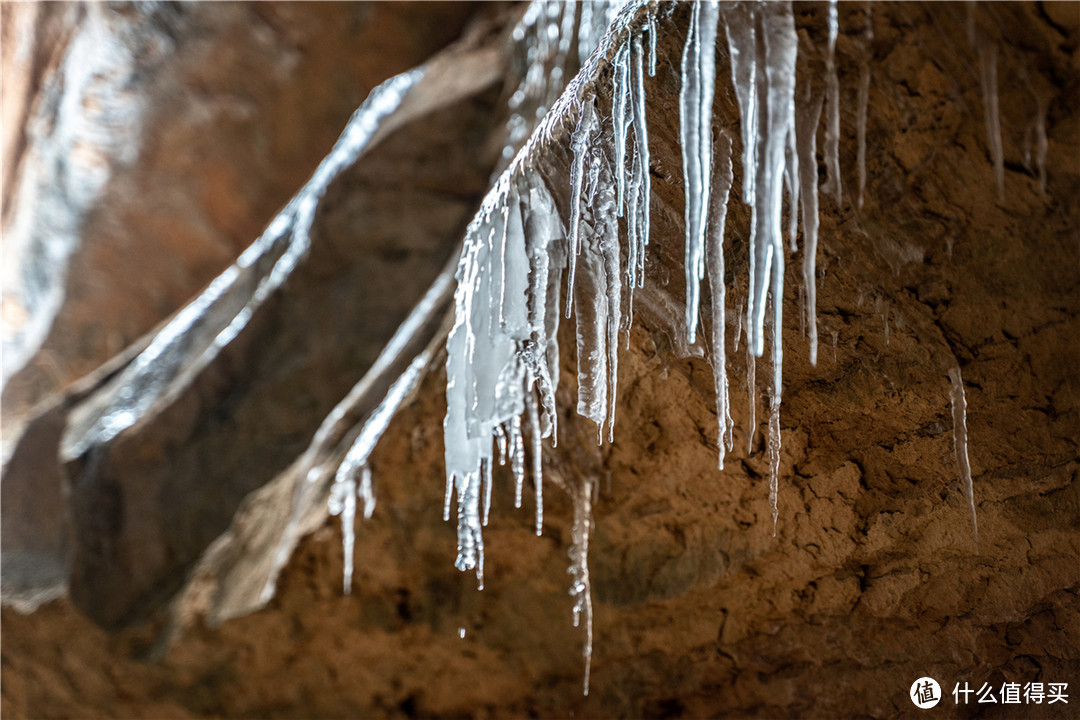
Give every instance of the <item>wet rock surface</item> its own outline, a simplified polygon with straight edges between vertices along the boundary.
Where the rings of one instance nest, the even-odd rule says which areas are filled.
[[[163,613],[111,635],[93,626],[63,598],[26,615],[4,607],[3,711],[14,716],[632,716],[890,717],[921,712],[905,697],[913,680],[929,674],[950,693],[954,683],[1069,682],[1071,697],[1080,687],[1080,376],[1075,359],[1080,331],[1080,113],[1077,67],[1080,22],[1058,6],[1002,4],[978,8],[977,26],[997,34],[1005,174],[1004,201],[998,200],[976,60],[964,6],[874,4],[865,201],[857,206],[856,93],[865,15],[860,7],[841,7],[842,170],[846,189],[841,207],[822,194],[818,365],[809,366],[795,292],[785,297],[785,378],[779,524],[773,537],[762,426],[750,437],[743,353],[730,360],[736,447],[723,473],[716,471],[716,423],[708,358],[681,356],[662,307],[682,308],[682,195],[677,113],[678,67],[686,17],[680,9],[663,23],[660,71],[648,87],[653,166],[652,310],[641,311],[621,359],[615,444],[596,447],[595,429],[576,417],[572,328],[564,324],[559,448],[547,451],[544,535],[535,537],[531,503],[515,512],[510,472],[497,467],[484,590],[454,568],[454,527],[442,521],[444,374],[431,372],[412,404],[397,416],[372,459],[379,503],[371,520],[358,525],[354,593],[341,595],[342,540],[335,520],[305,538],[280,577],[277,596],[262,610],[209,628],[196,619],[162,648]],[[572,508],[557,484],[587,475],[598,483],[590,559],[597,619],[591,695],[582,698],[581,632],[571,626],[567,573]],[[963,370],[980,541],[978,554],[953,458],[948,369]],[[949,694],[935,712],[942,716],[1069,717],[1075,705],[955,706]],[[729,222],[730,305],[744,298],[746,208],[733,201]],[[1040,91],[1048,95],[1046,192],[1024,150]],[[336,401],[357,376],[327,365],[312,388],[288,396]],[[224,458],[256,457],[258,467],[277,468],[260,436],[238,430]],[[296,323],[317,326],[335,306],[322,299],[271,333],[283,349]],[[737,110],[724,76],[717,90],[716,129],[737,130]],[[330,363],[334,339],[325,343],[277,356]],[[818,38],[823,8],[798,6],[798,24]],[[114,448],[116,468],[135,467],[142,453]],[[321,416],[313,408],[295,434],[312,431]],[[559,177],[567,159],[550,156],[549,177]],[[405,197],[397,209],[405,217],[416,213],[415,198]],[[787,286],[796,288],[797,262],[790,262]],[[758,419],[764,419],[764,389],[758,389]]]

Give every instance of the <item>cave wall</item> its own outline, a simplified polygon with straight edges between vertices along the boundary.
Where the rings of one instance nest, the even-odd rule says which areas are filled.
[[[102,364],[172,313],[229,264],[313,171],[355,109],[379,81],[415,66],[459,35],[476,8],[466,3],[263,3],[223,2],[141,6],[133,3],[4,3],[3,8],[4,56],[4,381],[4,423],[17,424],[29,408]]]

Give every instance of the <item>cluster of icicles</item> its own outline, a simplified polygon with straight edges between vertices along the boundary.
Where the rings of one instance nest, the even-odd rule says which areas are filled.
[[[650,162],[644,79],[657,71],[657,4],[631,1],[612,17],[605,36],[591,38],[596,50],[548,111],[571,37],[586,37],[581,15],[563,3],[534,2],[524,24],[531,42],[529,73],[512,99],[505,167],[467,231],[456,275],[455,318],[447,343],[446,487],[444,518],[450,520],[455,499],[458,545],[456,568],[474,571],[483,588],[484,528],[489,521],[494,463],[509,464],[515,480],[515,506],[521,508],[526,474],[533,476],[537,534],[543,527],[542,439],[557,441],[558,330],[562,317],[576,318],[577,413],[597,424],[599,441],[614,439],[619,341],[632,326],[635,290],[643,287],[650,233]],[[786,237],[794,254],[802,214],[802,280],[811,363],[816,363],[818,344],[815,285],[818,224],[817,132],[824,111],[824,191],[839,199],[839,86],[834,58],[838,27],[836,2],[829,2],[824,92],[796,86],[797,37],[791,5],[785,2],[715,2],[694,2],[681,62],[680,130],[685,196],[686,335],[696,343],[702,281],[709,282],[710,331],[707,343],[714,372],[720,470],[734,440],[728,382],[724,253],[725,220],[733,182],[732,139],[712,132],[717,40],[725,40],[741,118],[742,200],[750,209],[748,295],[733,346],[745,327],[749,391],[753,393],[755,360],[771,347],[768,439],[770,503],[775,534],[780,459],[781,341]],[[587,559],[593,483],[571,491],[575,509],[571,566],[575,626],[584,615],[587,694],[591,653],[591,592]],[[374,442],[366,439],[362,459],[348,458],[339,471],[330,508],[344,517],[346,552],[346,592],[351,584],[352,527],[358,490],[369,515],[374,502],[366,459]],[[551,141],[566,118],[574,118],[568,218],[560,214],[547,182],[533,164],[538,146]],[[956,369],[952,374],[957,464],[975,515],[967,457],[962,382]],[[859,201],[865,184],[865,124],[869,70],[865,60],[860,75],[858,119]],[[594,84],[600,63],[611,60],[611,107],[600,108]],[[786,195],[789,224],[782,223]]]
[[[454,325],[447,344],[447,414],[444,427],[447,471],[446,520],[456,493],[459,570],[474,570],[482,587],[484,554],[483,529],[489,515],[493,464],[509,455],[520,507],[525,470],[522,424],[530,426],[538,533],[542,526],[541,438],[557,438],[555,398],[559,360],[557,337],[565,269],[565,317],[576,317],[578,413],[596,423],[601,441],[614,439],[619,341],[633,323],[634,291],[643,287],[649,239],[650,165],[644,76],[656,74],[657,23],[654,8],[645,7],[646,22],[634,22],[641,7],[630,6],[617,17],[593,59],[611,57],[611,109],[606,115],[598,105],[595,91],[573,82],[559,102],[571,104],[549,118],[578,117],[571,139],[570,208],[566,225],[526,146],[499,179],[467,233],[458,272]],[[743,200],[751,208],[750,273],[745,325],[750,359],[763,355],[767,331],[771,337],[773,377],[769,419],[770,500],[775,528],[780,444],[781,346],[779,341],[784,273],[784,192],[795,209],[803,180],[804,268],[812,359],[816,354],[814,287],[817,223],[815,136],[822,103],[796,102],[795,65],[798,41],[791,6],[785,3],[738,4],[694,3],[681,66],[680,123],[685,191],[686,329],[689,343],[695,343],[702,281],[709,280],[712,318],[709,344],[715,377],[720,468],[731,443],[724,278],[724,224],[733,175],[730,140],[721,136],[714,145],[712,118],[717,33],[725,31],[743,127]],[[591,608],[586,548],[591,520],[574,523],[572,563],[575,621],[582,612],[589,632]],[[831,81],[829,147],[838,128],[837,83]],[[836,40],[836,5],[830,6],[830,56]],[[543,124],[533,138],[540,143],[554,129]],[[797,213],[793,211],[789,238],[795,243]],[[829,168],[839,165],[827,149]],[[586,667],[592,650],[587,640]]]

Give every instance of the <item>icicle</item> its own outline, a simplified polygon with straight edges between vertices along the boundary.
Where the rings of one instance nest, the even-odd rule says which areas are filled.
[[[356,505],[356,485],[354,476],[350,474],[347,480],[343,482],[335,482],[331,487],[331,492],[328,507],[331,515],[340,516],[341,520],[343,555],[344,559],[343,582],[343,590],[345,595],[351,594],[352,581],[354,570],[355,527]]]
[[[733,346],[733,351],[737,353],[741,334],[742,336],[743,322],[743,313],[736,312],[736,329]]]
[[[614,442],[615,414],[617,395],[618,361],[618,335],[621,323],[621,304],[622,274],[620,268],[620,246],[618,234],[618,222],[612,207],[610,193],[602,196],[594,213],[599,224],[597,233],[604,265],[607,312],[607,333],[606,344],[607,356],[608,436],[609,442]],[[622,174],[622,166],[617,166],[616,173]]]
[[[516,467],[514,467],[515,489],[515,509],[520,509],[522,505],[523,489],[523,474],[516,473]],[[530,409],[530,412],[535,409],[535,401],[532,395],[531,390],[527,390],[525,395],[527,405]],[[513,462],[516,464],[517,460],[515,457]]]
[[[626,224],[627,238],[627,265],[626,269],[627,283],[626,302],[627,310],[623,325],[626,338],[626,348],[629,349],[630,331],[633,325],[633,316],[634,294],[637,284],[638,255],[644,253],[644,248],[639,246],[639,220],[640,214],[639,205],[641,178],[637,156],[637,149],[634,147],[630,177],[628,212]]]
[[[972,479],[968,453],[968,441],[966,421],[966,397],[960,368],[956,367],[949,370],[951,385],[950,395],[953,421],[953,434],[955,458],[958,474],[968,500],[971,515],[974,549],[978,555],[978,531]]]
[[[502,425],[496,425],[494,430],[496,445],[498,452],[498,459],[500,466],[505,466],[507,458],[507,440],[506,433]]]
[[[558,416],[555,406],[555,394],[560,380],[558,330],[561,314],[559,309],[562,290],[562,269],[568,251],[566,243],[549,243],[549,259],[551,271],[548,277],[544,335],[545,341],[541,349],[545,361],[541,380],[546,378],[549,388],[545,393],[545,386],[541,384],[541,399],[550,427],[550,434],[553,448],[558,446]],[[557,214],[553,214],[552,218],[557,226],[561,227]]]
[[[492,283],[497,292],[497,319],[499,326],[505,328],[506,324],[506,298],[508,293],[507,280],[507,243],[509,208],[504,206],[501,210],[501,222],[492,229],[492,238],[498,237],[499,241],[493,248],[496,252],[493,261],[493,268],[495,272]]]
[[[613,64],[613,113],[612,122],[614,131],[616,155],[615,166],[615,175],[617,186],[617,197],[616,210],[619,217],[623,217],[626,198],[626,152],[628,127],[632,121],[628,112],[627,102],[630,96],[629,86],[630,74],[629,47],[624,43],[617,52]]]
[[[620,258],[617,224],[610,226],[610,235],[603,240],[602,250],[604,258],[606,277],[606,288],[608,308],[607,335],[608,401],[609,405],[607,414],[608,424],[608,441],[614,442],[615,413],[616,409],[618,372],[618,336],[620,325],[622,279],[619,266]],[[614,222],[613,217],[610,222]]]
[[[724,239],[728,199],[733,179],[731,159],[731,139],[725,134],[720,135],[713,160],[712,174],[716,183],[711,202],[711,224],[706,247],[706,265],[711,298],[711,349],[718,425],[718,468],[723,471],[726,446],[730,447],[733,424],[730,413],[729,390],[726,355],[726,329]]]
[[[524,354],[529,373],[528,384],[535,382],[538,394],[545,411],[545,419],[555,433],[557,420],[554,394],[557,370],[548,366],[548,352],[554,344],[557,358],[555,335],[560,317],[558,306],[560,287],[558,275],[560,263],[552,258],[553,249],[562,235],[562,224],[551,198],[542,180],[524,175],[518,182],[518,191],[521,201],[519,209],[523,216],[523,224],[529,250],[529,263],[532,270],[527,290],[527,310],[530,329],[530,344]],[[551,272],[553,264],[556,270]]]
[[[680,136],[682,152],[685,195],[685,233],[686,321],[689,344],[695,343],[700,301],[700,282],[704,277],[704,253],[706,226],[710,195],[712,138],[711,133],[713,96],[715,83],[715,43],[718,5],[714,0],[693,4],[690,26],[682,58],[682,86],[680,94]]]
[[[574,516],[572,534],[572,545],[570,549],[571,564],[568,571],[573,577],[570,593],[575,600],[573,611],[574,626],[579,627],[583,615],[585,623],[585,640],[583,648],[585,667],[583,688],[584,694],[588,696],[593,644],[593,613],[590,576],[588,562],[589,538],[592,527],[592,498],[596,482],[591,479],[583,482],[575,488],[573,495]]]
[[[631,123],[634,130],[635,144],[630,176],[628,210],[626,223],[628,240],[627,263],[628,288],[627,293],[626,341],[629,348],[629,332],[633,322],[633,308],[634,290],[643,286],[645,249],[648,245],[649,235],[651,183],[649,172],[649,153],[645,109],[644,70],[644,54],[642,37],[639,33],[633,35],[630,42],[630,82],[629,86]],[[655,42],[655,19],[650,16],[650,41]]]
[[[757,92],[759,109],[755,111],[757,148],[752,167],[755,174],[751,220],[749,293],[748,298],[747,339],[751,351],[758,356],[763,355],[766,300],[770,292],[782,297],[784,254],[782,231],[782,176],[784,171],[788,137],[794,126],[794,107],[795,61],[797,42],[790,5],[771,3],[759,8],[762,37],[758,43],[759,56],[756,65],[756,77],[746,92]],[[729,36],[742,34],[732,31],[732,24],[729,20]],[[774,312],[779,312],[779,302]]]
[[[818,349],[818,332],[816,314],[816,262],[818,231],[819,227],[816,146],[816,136],[822,109],[823,95],[812,91],[808,82],[796,109],[796,130],[801,182],[801,199],[804,235],[802,276],[805,305],[805,314],[801,315],[806,324],[809,336],[809,357],[811,365],[816,365]]]
[[[838,23],[837,0],[830,0],[828,6],[828,46],[826,56],[826,101],[828,108],[824,137],[825,141],[824,158],[827,171],[827,179],[822,188],[824,192],[833,194],[838,208],[842,201],[842,185],[839,162],[840,114],[840,103],[839,84],[835,59],[835,50],[838,33]]]
[[[524,477],[525,456],[523,440],[521,419],[520,415],[515,415],[511,420],[511,430],[510,434],[511,446],[511,466],[513,475],[515,479],[516,491],[517,497],[520,498]],[[520,499],[517,505],[520,508]],[[527,397],[530,393],[526,392]]]
[[[602,436],[602,427],[608,419],[614,386],[613,373],[617,371],[617,346],[620,311],[620,294],[621,280],[618,268],[618,226],[615,214],[615,192],[609,166],[606,162],[597,162],[596,186],[590,226],[586,222],[579,265],[582,273],[575,290],[578,294],[577,325],[578,371],[578,413],[596,423]]]
[[[781,433],[779,419],[782,391],[782,348],[783,262],[777,262],[774,266],[774,270],[772,303],[773,315],[770,325],[773,381],[769,407],[768,444],[770,463],[770,501],[773,523],[773,534],[775,538],[778,518],[778,487],[780,459]]]
[[[997,68],[997,48],[990,40],[984,40],[978,43],[978,49],[984,110],[987,133],[987,141],[990,148],[998,190],[999,201],[1004,201],[1004,165],[999,112]]]
[[[398,409],[419,384],[430,359],[428,353],[420,353],[388,388],[385,396],[363,423],[336,472],[328,503],[330,514],[341,516],[344,549],[345,555],[344,571],[345,594],[350,593],[352,584],[356,505],[357,494],[363,501],[363,515],[366,520],[372,516],[375,506],[374,490],[371,470],[368,464],[370,456]],[[399,351],[393,347],[398,340],[396,335],[387,345],[393,356]],[[443,514],[448,516],[449,498]],[[361,481],[357,488],[356,478],[359,473]],[[422,305],[417,306],[423,315]]]
[[[635,35],[632,41],[631,51],[632,65],[632,108],[636,150],[638,162],[635,186],[637,190],[637,215],[630,219],[637,224],[635,253],[636,265],[634,272],[638,289],[643,287],[645,250],[649,245],[650,226],[651,179],[650,174],[650,156],[646,115],[646,108],[644,82],[642,41],[640,35]],[[655,39],[655,25],[652,24],[650,34],[651,38]]]
[[[530,427],[530,433],[532,445],[532,467],[536,501],[536,533],[539,537],[542,533],[543,511],[542,476],[542,439],[537,404],[531,393],[526,393],[526,404]],[[519,484],[517,489],[518,493],[516,503],[518,509],[521,505],[521,485]]]
[[[753,206],[755,201],[755,175],[758,125],[757,50],[757,7],[749,3],[724,4],[724,11],[732,77],[740,110],[743,150],[743,199],[746,204]]]
[[[443,510],[443,521],[447,523],[450,519],[450,515],[452,500],[453,481],[448,477],[445,487]]]
[[[591,143],[599,128],[599,123],[593,103],[588,100],[583,103],[578,124],[571,138],[571,146],[575,157],[571,166],[571,214],[569,232],[569,251],[566,318],[571,318],[578,256],[580,252],[581,244],[580,230],[583,189],[585,182],[585,161],[590,152]]]
[[[749,409],[747,441],[748,445],[748,454],[753,454],[754,439],[757,428],[756,411],[757,398],[756,383],[756,364],[757,358],[753,353],[749,341],[746,346],[746,386],[748,394]]]
[[[656,51],[657,31],[657,26],[655,14],[650,13],[648,20],[649,46],[648,53],[648,73],[650,77],[656,77],[656,61],[657,55]]]
[[[605,423],[607,414],[607,383],[608,377],[606,344],[607,322],[607,298],[603,259],[595,245],[600,239],[591,233],[588,239],[590,247],[580,258],[581,275],[575,287],[578,304],[576,329],[578,389],[577,412],[582,416],[592,420],[600,427]]]
[[[860,65],[857,117],[857,153],[858,175],[858,190],[857,205],[861,209],[863,205],[866,180],[866,165],[865,161],[866,145],[866,128],[868,101],[871,73],[869,60],[872,56],[871,45],[873,38],[871,6],[868,1],[866,5],[867,23],[864,32],[864,39],[865,45]]]
[[[364,465],[361,470],[361,480],[358,494],[363,503],[363,515],[365,520],[369,520],[373,514],[375,506],[374,487],[372,471],[369,466]]]
[[[781,435],[779,421],[780,397],[773,394],[770,398],[770,404],[768,438],[768,446],[770,473],[769,498],[773,527],[772,536],[776,536],[778,520],[778,483],[780,468]]]
[[[794,255],[798,250],[797,244],[800,188],[799,161],[795,128],[793,123],[788,135],[788,145],[785,151],[785,160],[784,181],[788,196],[789,215],[788,230],[790,252]],[[791,114],[794,118],[794,108]]]
[[[492,463],[490,459],[481,460],[481,478],[483,494],[483,505],[482,526],[486,527],[489,521],[491,498],[493,479],[493,470]]]
[[[454,566],[463,571],[475,569],[479,589],[483,589],[484,548],[480,515],[479,511],[481,478],[479,473],[473,473],[457,479],[458,501],[458,555]]]

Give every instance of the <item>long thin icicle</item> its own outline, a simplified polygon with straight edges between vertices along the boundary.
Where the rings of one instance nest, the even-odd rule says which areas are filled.
[[[828,43],[826,57],[826,102],[828,109],[824,137],[824,158],[827,171],[827,178],[822,191],[833,195],[839,208],[842,201],[842,184],[839,161],[840,117],[840,101],[839,84],[835,59],[835,51],[838,32],[838,21],[837,0],[829,0],[828,9]]]
[[[811,365],[816,365],[818,349],[818,331],[816,313],[816,263],[818,232],[819,227],[816,146],[816,136],[822,109],[822,94],[813,92],[808,82],[797,104],[796,113],[796,128],[801,184],[800,194],[802,210],[804,235],[803,246],[802,287],[806,305],[804,317],[809,337],[809,356]]]
[[[613,64],[613,115],[612,120],[615,139],[615,177],[617,185],[617,215],[622,218],[626,201],[626,176],[627,132],[633,120],[628,110],[628,101],[630,97],[630,46],[624,44],[616,54]]]
[[[724,239],[728,199],[733,179],[733,172],[731,160],[731,139],[725,134],[721,134],[717,143],[712,172],[715,185],[711,205],[711,225],[707,239],[706,254],[706,265],[711,298],[711,347],[718,428],[718,468],[723,471],[726,449],[731,449],[733,423],[730,412],[729,383],[727,371],[726,330]]]
[[[363,514],[365,519],[369,519],[374,511],[375,501],[369,458],[399,408],[417,387],[430,360],[429,354],[425,352],[417,356],[387,391],[386,395],[364,423],[337,470],[328,503],[330,514],[341,516],[344,557],[344,594],[351,593],[354,557],[356,502],[358,494],[363,501]],[[356,478],[359,473],[361,481],[357,488]]]
[[[695,343],[700,301],[700,283],[705,274],[705,240],[711,180],[712,156],[712,109],[715,81],[715,52],[716,30],[719,10],[717,0],[708,0],[693,5],[690,26],[682,59],[682,86],[680,94],[680,135],[683,165],[685,205],[685,236],[686,318],[688,343]]]
[[[758,122],[757,55],[757,37],[756,6],[750,3],[729,3],[724,5],[724,13],[732,79],[740,109],[743,150],[743,201],[753,207],[755,200],[755,175],[752,171],[756,164]]]
[[[748,454],[753,454],[754,440],[757,428],[756,412],[757,402],[756,375],[756,358],[748,341],[746,347],[746,387],[748,395],[748,403],[749,407],[748,418],[747,447]]]
[[[968,437],[966,421],[966,398],[960,367],[955,367],[949,370],[951,385],[950,393],[953,424],[953,431],[954,451],[958,474],[968,500],[971,517],[974,548],[976,555],[978,551],[978,530],[972,478],[968,453]]]
[[[752,142],[757,144],[752,165],[743,171],[755,176],[751,207],[750,268],[747,328],[748,345],[756,356],[764,354],[766,301],[770,293],[782,295],[784,253],[782,225],[782,184],[789,134],[794,128],[794,90],[797,41],[791,7],[783,3],[768,3],[757,9],[759,16],[731,13],[727,15],[729,37],[740,37],[751,32],[743,23],[749,22],[758,24],[762,36],[758,39],[755,80],[748,82],[747,94],[756,94],[754,120],[758,124]],[[779,312],[782,303],[778,303],[774,311]]]
[[[355,523],[357,495],[355,478],[351,474],[345,482],[336,482],[331,488],[331,493],[328,504],[330,514],[340,516],[341,522],[344,565],[343,570],[343,591],[345,595],[351,594],[352,581],[354,569]]]
[[[584,615],[586,637],[583,649],[585,667],[583,687],[586,696],[589,692],[593,643],[593,611],[590,574],[588,562],[589,540],[592,528],[592,500],[596,484],[595,480],[587,480],[579,484],[572,492],[574,515],[572,534],[572,545],[570,549],[571,564],[568,571],[573,577],[570,593],[575,600],[573,611],[574,626],[578,627]]]
[[[778,521],[778,496],[780,465],[781,435],[779,421],[780,397],[771,395],[769,403],[768,452],[770,472],[769,497],[773,529],[772,536],[776,536]]]
[[[636,186],[637,190],[637,216],[630,219],[637,225],[635,254],[636,266],[634,270],[637,287],[642,288],[644,280],[644,255],[649,243],[650,227],[650,210],[651,188],[649,143],[646,119],[646,102],[644,84],[642,39],[637,34],[632,41],[632,109],[635,138],[636,156],[638,161]],[[655,26],[650,25],[650,37],[655,39]]]
[[[526,393],[526,404],[528,413],[532,447],[532,467],[536,504],[536,533],[539,537],[542,533],[543,515],[542,435],[541,435],[539,414],[536,401],[531,393]],[[517,507],[520,507],[520,497],[519,497]]]

